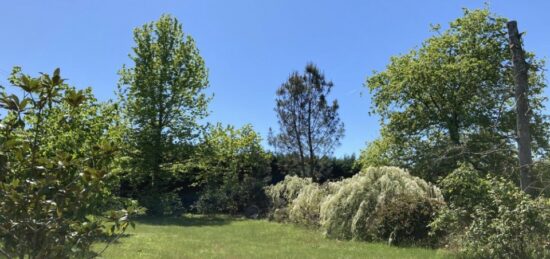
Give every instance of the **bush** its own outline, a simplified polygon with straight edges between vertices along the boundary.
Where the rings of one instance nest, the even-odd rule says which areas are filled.
[[[293,201],[297,198],[301,191],[308,186],[316,184],[309,178],[302,178],[295,176],[286,176],[284,180],[275,185],[267,186],[265,189],[265,193],[269,201],[270,205],[270,218],[276,221],[282,222],[288,220],[288,208]]]
[[[382,167],[376,168],[372,167],[363,172],[343,181],[336,192],[325,200],[321,205],[320,224],[326,236],[334,238],[373,241],[388,240],[392,243],[419,242],[428,238],[428,225],[434,213],[444,203],[443,198],[438,188],[416,177],[412,177],[404,170],[394,167]]]
[[[230,126],[224,127],[219,124],[210,128],[204,143],[200,145],[197,155],[190,161],[197,173],[194,185],[203,188],[199,198],[194,207],[201,213],[242,213],[250,207],[264,207],[265,199],[263,191],[264,186],[270,181],[270,157],[261,146],[261,138],[253,129],[251,125],[246,125],[239,129]]]
[[[471,165],[462,165],[442,180],[439,182],[439,186],[446,201],[454,206],[462,208],[469,214],[473,213],[475,206],[481,205],[484,206],[491,206],[491,200],[487,197],[492,183],[481,177],[479,173],[473,169]]]
[[[477,176],[477,172],[471,168],[463,166],[445,178],[442,182],[446,194],[449,195],[449,206],[441,211],[432,226],[435,231],[442,231],[447,233],[447,243],[449,247],[456,250],[464,256],[478,258],[550,258],[550,204],[542,198],[532,199],[509,181],[499,178],[488,176],[484,178]],[[460,193],[466,196],[460,197]]]
[[[296,198],[289,204],[288,213],[289,221],[298,224],[308,226],[319,227],[320,225],[319,218],[320,220],[320,212],[321,204],[328,196],[330,192],[329,188],[326,184],[322,185],[312,183],[302,188]]]
[[[107,232],[112,240],[123,232],[131,223],[128,217],[138,210],[136,206],[116,210],[109,208],[113,196],[110,190],[113,182],[112,167],[112,160],[118,152],[116,139],[110,135],[114,119],[113,114],[114,106],[98,104],[89,89],[78,90],[65,84],[57,68],[52,75],[44,74],[35,78],[22,74],[19,68],[14,68],[10,81],[14,87],[10,92],[22,94],[11,94],[4,90],[0,92],[0,122],[0,251],[1,257],[12,258],[77,258],[94,256],[90,245],[104,237]],[[111,225],[110,231],[106,229],[106,225]]]

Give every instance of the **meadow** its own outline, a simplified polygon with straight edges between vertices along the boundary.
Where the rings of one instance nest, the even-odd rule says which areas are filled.
[[[148,217],[139,220],[135,229],[129,229],[126,235],[121,238],[102,254],[102,258],[452,258],[448,251],[430,249],[393,247],[385,244],[335,240],[325,238],[315,230],[289,224],[283,224],[262,220],[253,220],[220,215],[214,216],[185,215],[178,218],[158,218]],[[99,251],[105,244],[99,243],[94,245],[94,250]]]

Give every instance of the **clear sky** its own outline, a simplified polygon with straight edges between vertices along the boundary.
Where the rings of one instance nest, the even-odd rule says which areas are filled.
[[[265,139],[269,127],[278,128],[274,108],[275,89],[295,70],[302,71],[308,61],[316,63],[335,84],[332,97],[340,102],[340,116],[345,124],[346,135],[335,155],[358,153],[365,146],[365,142],[377,138],[379,130],[378,118],[369,114],[370,96],[363,86],[365,79],[374,70],[383,70],[391,56],[406,52],[431,35],[428,25],[437,23],[444,24],[462,15],[462,7],[474,8],[483,7],[484,1],[370,1],[280,0],[276,1],[242,0],[228,1],[224,0],[166,1],[121,0],[103,1],[56,0],[16,1],[2,0],[0,4],[0,84],[7,85],[6,78],[14,65],[22,66],[26,73],[52,72],[55,67],[60,67],[63,75],[73,85],[79,87],[92,86],[96,95],[102,100],[113,98],[118,78],[117,72],[123,64],[132,65],[128,57],[133,45],[132,28],[157,19],[164,13],[171,13],[183,23],[184,31],[194,37],[210,71],[210,92],[216,94],[210,106],[211,114],[207,121],[240,126],[250,122]],[[488,1],[493,12],[511,19],[517,19],[520,30],[528,32],[525,38],[527,49],[542,57],[550,57],[550,1],[502,1]]]

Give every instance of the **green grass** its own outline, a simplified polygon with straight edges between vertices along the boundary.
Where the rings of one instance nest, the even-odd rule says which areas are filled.
[[[324,238],[318,231],[303,228],[287,224],[282,224],[261,220],[252,220],[232,218],[227,216],[208,217],[187,215],[180,218],[152,218],[139,220],[135,230],[129,230],[127,235],[108,248],[102,256],[104,258],[444,258],[450,255],[441,250],[434,250],[418,248],[401,248],[391,247],[384,244],[333,240]],[[105,244],[99,243],[93,247],[98,252]]]

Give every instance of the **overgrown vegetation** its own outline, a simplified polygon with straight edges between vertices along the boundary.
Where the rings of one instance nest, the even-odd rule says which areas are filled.
[[[52,73],[31,77],[15,67],[9,79],[10,88],[0,87],[0,256],[11,258],[62,258],[95,257],[105,249],[90,249],[94,242],[103,241],[106,247],[117,241],[132,223],[130,216],[147,213],[151,216],[177,216],[185,212],[205,214],[198,224],[225,224],[226,219],[204,222],[220,213],[256,218],[266,216],[271,220],[303,226],[335,239],[447,248],[459,256],[478,258],[550,258],[550,172],[548,152],[550,148],[550,122],[544,112],[544,92],[546,85],[544,63],[533,53],[525,53],[528,66],[528,114],[516,112],[514,94],[514,74],[505,18],[492,14],[488,9],[468,10],[445,29],[438,25],[432,26],[435,34],[416,49],[391,59],[386,69],[368,76],[366,85],[373,95],[371,111],[381,117],[381,137],[368,144],[356,161],[354,155],[337,158],[331,155],[345,133],[337,100],[329,100],[333,85],[314,64],[308,63],[303,74],[294,71],[276,91],[275,109],[280,127],[277,135],[270,130],[268,142],[276,149],[272,152],[263,148],[261,135],[250,125],[241,126],[201,124],[207,116],[210,97],[203,92],[209,86],[207,68],[192,37],[185,34],[177,18],[164,14],[159,20],[134,29],[133,65],[120,70],[119,102],[98,102],[89,88],[79,89],[66,84],[58,69]],[[517,114],[529,117],[526,128],[532,137],[529,141],[536,162],[522,166],[537,179],[531,187],[519,189]],[[268,227],[292,228],[273,223],[245,221]],[[171,224],[193,224],[172,218]],[[281,256],[286,253],[271,252],[258,254]]]
[[[437,218],[432,224],[436,232],[446,232],[448,236],[447,242],[451,248],[456,250],[469,257],[482,258],[546,258],[550,256],[550,207],[547,199],[541,198],[533,199],[508,180],[496,176],[481,177],[478,171],[469,166],[462,166],[444,179],[441,184],[449,206],[440,212]]]
[[[270,182],[270,155],[264,151],[260,143],[261,139],[249,124],[239,129],[230,126],[224,127],[219,124],[210,128],[205,138],[205,142],[199,146],[196,156],[192,158],[193,171],[196,175],[195,184],[201,187],[202,191],[196,204],[197,211],[204,213],[218,213],[222,212],[234,214],[240,212],[255,214],[260,213],[260,208],[265,208],[265,198],[262,191],[263,187]]]
[[[115,141],[109,134],[115,118],[112,104],[99,105],[91,94],[90,89],[78,90],[65,84],[58,68],[52,75],[44,74],[38,77],[33,77],[23,74],[19,68],[14,68],[10,81],[13,86],[10,92],[5,91],[0,94],[0,108],[8,114],[0,121],[0,253],[7,258],[53,258],[90,257],[90,245],[106,234],[113,235],[124,231],[131,223],[128,218],[131,214],[140,212],[133,203],[128,209],[111,197],[113,176],[110,172],[113,156],[118,152]],[[105,231],[105,225],[108,221],[112,227]]]
[[[336,182],[328,182],[320,185],[309,179],[303,179],[296,177],[287,177],[284,181],[266,189],[266,193],[271,199],[273,208],[272,212],[272,218],[278,221],[287,221],[307,226],[320,227],[326,236],[338,239],[349,239],[367,241],[386,241],[392,244],[416,244],[431,245],[436,243],[429,236],[430,229],[429,225],[432,221],[434,214],[445,204],[439,189],[417,177],[410,176],[406,171],[392,167],[383,167],[377,168],[371,167],[353,177]]]

